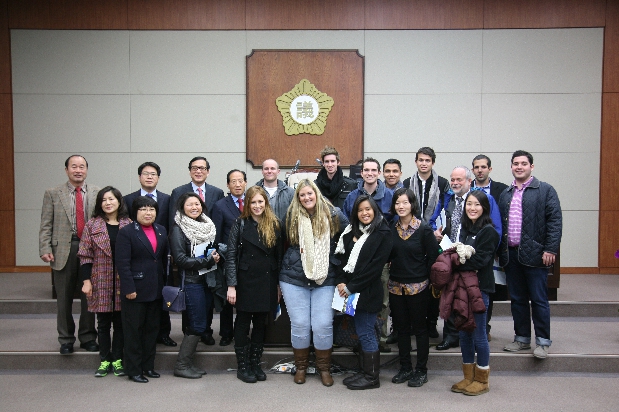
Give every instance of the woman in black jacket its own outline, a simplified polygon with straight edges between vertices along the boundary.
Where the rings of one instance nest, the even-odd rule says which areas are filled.
[[[348,220],[338,208],[334,208],[322,195],[315,184],[306,178],[298,183],[291,205],[288,210],[286,228],[290,245],[284,256],[282,267],[279,277],[281,288],[291,322],[291,339],[295,361],[296,372],[293,379],[296,384],[305,384],[307,367],[309,363],[310,339],[312,335],[316,356],[316,365],[319,370],[323,386],[333,386],[333,380],[330,373],[333,340],[333,313],[332,304],[335,282],[335,264],[337,259],[333,256],[339,234],[348,224]]]
[[[276,309],[280,294],[278,283],[278,276],[281,263],[282,243],[280,232],[280,223],[269,205],[268,196],[264,189],[258,186],[253,186],[247,190],[245,207],[241,215],[232,226],[228,240],[225,269],[228,288],[227,299],[236,309],[236,316],[234,336],[238,368],[237,377],[248,384],[266,380],[266,375],[259,365],[263,350],[266,320],[269,312]],[[252,324],[251,345],[247,337]]]
[[[429,355],[429,339],[426,319],[430,293],[429,275],[431,266],[439,255],[439,245],[430,226],[417,218],[420,212],[418,202],[412,190],[400,187],[394,194],[391,209],[392,216],[399,216],[391,228],[393,246],[390,257],[390,275],[388,283],[389,295],[389,302],[394,329],[397,333],[400,365],[400,370],[392,379],[393,384],[408,381],[409,387],[419,387],[427,382],[427,363]],[[411,357],[411,334],[415,334],[417,349],[417,361],[413,371]]]
[[[388,260],[392,245],[392,241],[390,229],[375,201],[370,196],[360,195],[356,200],[351,211],[350,222],[340,237],[337,248],[336,253],[342,254],[336,277],[337,288],[340,295],[345,298],[355,293],[359,293],[359,299],[355,311],[354,320],[356,331],[360,342],[363,362],[362,372],[344,380],[349,389],[368,389],[380,387],[379,375],[380,365],[380,355],[377,336],[374,328],[377,316],[382,308],[383,290],[381,279],[382,270]]]
[[[490,215],[490,206],[488,198],[482,190],[470,191],[466,199],[465,212],[462,216],[460,239],[461,242],[474,248],[476,252],[464,263],[456,267],[459,271],[477,271],[477,275],[482,298],[487,310],[489,302],[488,294],[494,292],[494,280],[493,265],[495,253],[499,242],[499,235],[494,228]],[[451,390],[469,395],[478,395],[488,392],[489,388],[488,380],[489,374],[489,357],[490,353],[486,330],[486,312],[473,314],[476,326],[473,332],[459,331],[463,363],[464,379],[452,386]],[[475,353],[477,353],[477,364],[475,364]]]
[[[157,201],[148,197],[141,196],[135,199],[132,205],[133,212],[136,216],[136,221],[120,229],[117,236],[115,261],[120,280],[122,326],[124,334],[124,372],[135,382],[147,384],[148,380],[144,375],[151,378],[161,377],[154,369],[154,362],[156,351],[156,340],[158,335],[162,305],[162,294],[164,269],[164,262],[167,258],[168,246],[167,233],[164,227],[155,223],[158,207]]]
[[[174,371],[175,376],[192,379],[201,378],[206,372],[196,367],[193,361],[197,345],[207,326],[207,313],[211,308],[213,296],[207,285],[205,274],[211,270],[215,270],[220,257],[213,245],[216,234],[216,227],[207,215],[206,205],[195,192],[187,192],[178,198],[174,220],[176,224],[172,229],[170,237],[170,243],[172,255],[180,273],[184,276],[186,311],[188,323],[178,355]]]

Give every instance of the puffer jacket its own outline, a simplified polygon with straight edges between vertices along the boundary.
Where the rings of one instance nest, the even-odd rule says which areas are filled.
[[[277,190],[274,197],[275,199],[274,201],[273,198],[269,198],[269,203],[275,214],[279,218],[281,223],[285,222],[287,210],[294,196],[295,191],[292,187],[288,186],[282,181],[278,179],[277,182]],[[260,179],[256,184],[256,185],[264,188],[264,179]]]
[[[521,264],[533,267],[546,267],[543,263],[542,258],[544,251],[557,255],[562,235],[562,213],[559,199],[556,191],[552,186],[533,177],[532,181],[524,191],[522,201],[522,223],[520,245],[518,252],[518,259]],[[509,260],[508,251],[508,239],[509,210],[514,191],[513,184],[500,195],[499,204],[503,230],[500,248],[500,266],[506,266]]]
[[[283,259],[282,266],[279,276],[280,282],[288,283],[293,285],[306,287],[331,286],[335,286],[335,267],[340,264],[340,257],[335,255],[335,250],[340,236],[342,232],[347,226],[349,222],[343,212],[338,208],[334,208],[330,211],[332,216],[337,215],[339,222],[339,228],[330,243],[329,268],[327,277],[321,285],[317,285],[315,281],[308,279],[305,275],[302,264],[299,245],[291,245],[286,251]]]

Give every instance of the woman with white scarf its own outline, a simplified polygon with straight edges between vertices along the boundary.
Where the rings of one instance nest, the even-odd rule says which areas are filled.
[[[294,354],[296,370],[293,381],[298,384],[305,384],[307,367],[309,363],[310,333],[313,333],[313,341],[316,357],[316,365],[320,373],[323,386],[333,386],[333,380],[330,373],[333,340],[333,311],[331,305],[335,283],[335,267],[333,263],[337,236],[348,223],[348,219],[339,209],[332,206],[322,195],[315,183],[307,179],[302,179],[298,184],[292,201],[287,213],[286,228],[290,246],[285,253],[279,278],[281,288],[291,322],[291,340]]]
[[[188,319],[188,325],[179,352],[174,371],[175,376],[192,379],[201,378],[206,372],[196,367],[193,362],[197,345],[207,326],[207,312],[211,307],[213,296],[206,283],[205,272],[215,269],[220,257],[213,245],[215,239],[216,227],[207,215],[206,206],[197,194],[189,192],[180,196],[176,206],[177,210],[174,219],[176,223],[171,232],[170,239],[171,252],[180,273],[184,273],[185,279],[185,292],[186,312]],[[203,254],[194,250],[198,246],[202,247],[206,244]]]
[[[343,380],[349,389],[358,390],[376,388],[380,387],[379,375],[380,367],[380,355],[375,326],[378,313],[382,310],[383,292],[381,277],[383,268],[389,258],[392,246],[391,231],[379,208],[371,196],[361,195],[355,200],[350,217],[350,223],[339,238],[336,254],[340,254],[341,263],[338,267],[336,282],[340,296],[345,297],[355,293],[359,295],[354,317],[355,328],[360,341],[362,360],[361,371],[353,376]]]

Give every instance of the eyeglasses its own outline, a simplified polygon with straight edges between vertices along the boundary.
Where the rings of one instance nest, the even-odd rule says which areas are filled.
[[[246,181],[245,180],[239,179],[233,179],[232,181],[231,179],[229,183],[234,185],[239,184],[243,185],[242,184]]]
[[[189,169],[194,172],[199,171],[205,172],[207,169],[208,171],[207,167],[199,166],[193,166]]]
[[[138,209],[138,212],[145,213],[151,213],[156,212],[156,209],[152,207],[143,207]]]
[[[144,172],[140,174],[143,176],[146,177],[156,177],[159,175],[155,172]]]

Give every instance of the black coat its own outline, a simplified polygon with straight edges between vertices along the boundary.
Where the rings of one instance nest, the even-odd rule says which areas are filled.
[[[135,302],[150,302],[162,297],[162,290],[164,282],[164,264],[167,263],[168,243],[166,230],[162,225],[153,224],[157,238],[157,250],[153,251],[151,244],[139,223],[134,222],[119,230],[116,242],[116,249],[115,260],[120,279],[121,298],[126,301],[126,295],[137,292]]]
[[[226,277],[228,286],[236,286],[236,302],[235,306],[237,310],[249,312],[267,312],[276,309],[278,296],[277,289],[282,253],[282,242],[280,232],[277,232],[277,241],[275,247],[267,248],[260,238],[257,228],[257,223],[252,219],[245,219],[243,226],[243,234],[240,233],[240,218],[235,221],[230,231],[225,266]],[[237,265],[237,254],[239,256]]]
[[[383,293],[381,278],[383,269],[389,258],[393,241],[390,228],[384,218],[381,224],[366,240],[359,254],[353,273],[348,273],[343,270],[347,263],[354,244],[352,232],[347,233],[343,238],[345,252],[341,257],[341,262],[337,269],[336,284],[345,283],[348,290],[352,293],[360,293],[357,309],[372,313],[377,313],[382,309]]]
[[[212,268],[215,262],[211,253],[204,257],[193,257],[191,242],[185,235],[179,226],[175,225],[172,229],[170,236],[170,248],[174,261],[180,272],[185,271],[185,283],[198,283],[202,284],[206,283],[204,275],[199,274],[199,269],[208,269]],[[207,250],[213,247],[212,244],[207,247]]]

